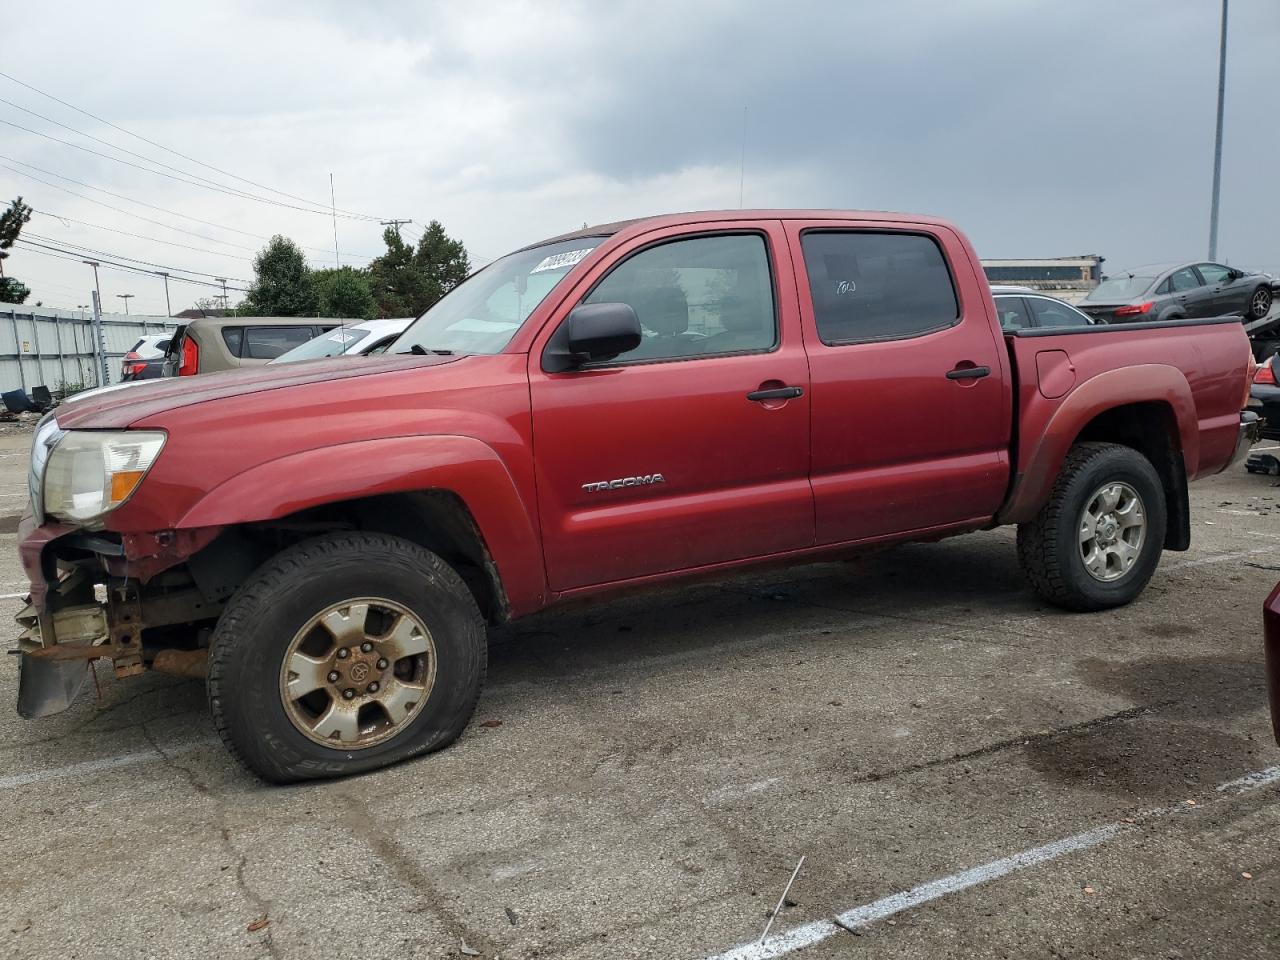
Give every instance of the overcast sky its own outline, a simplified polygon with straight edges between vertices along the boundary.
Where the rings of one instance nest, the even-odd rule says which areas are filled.
[[[439,219],[481,261],[543,237],[591,223],[674,210],[738,207],[745,106],[745,204],[749,207],[825,207],[904,210],[952,217],[986,258],[1104,254],[1111,270],[1153,261],[1204,257],[1207,246],[1220,7],[1216,0],[869,2],[454,3],[293,0],[272,3],[11,2],[4,8],[4,73],[198,161],[308,201],[328,203],[331,171],[339,209],[379,218]],[[0,167],[0,200],[21,193],[39,212],[26,229],[52,246],[73,244],[174,269],[248,280],[253,252],[274,232],[295,238],[321,266],[334,262],[331,219],[166,179],[0,123],[0,163],[66,188],[61,190]],[[1280,271],[1280,2],[1237,0],[1231,6],[1219,255],[1233,264]],[[0,102],[0,119],[148,167],[157,161],[237,190],[310,207],[163,151],[0,77],[0,98],[148,158],[123,154]],[[90,268],[18,248],[5,266],[49,306],[88,303]],[[108,310],[129,292],[133,312],[165,313],[161,279],[104,269],[100,278]],[[344,263],[362,264],[383,249],[376,220],[341,219],[337,230]],[[210,291],[174,282],[174,311]]]

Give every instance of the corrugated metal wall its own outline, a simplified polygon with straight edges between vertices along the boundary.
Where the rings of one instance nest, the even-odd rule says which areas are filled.
[[[91,312],[69,311],[0,303],[0,391],[44,385],[55,391],[102,386]],[[120,376],[121,358],[142,335],[166,333],[175,327],[172,318],[103,313],[103,338],[105,342],[108,382],[117,382]]]

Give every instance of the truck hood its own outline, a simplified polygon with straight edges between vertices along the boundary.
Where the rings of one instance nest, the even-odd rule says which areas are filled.
[[[208,401],[309,384],[374,375],[412,368],[435,366],[459,360],[454,356],[383,355],[379,357],[338,357],[277,366],[267,365],[188,377],[176,377],[125,383],[85,392],[57,406],[55,416],[61,428],[119,429],[146,418],[177,408]]]

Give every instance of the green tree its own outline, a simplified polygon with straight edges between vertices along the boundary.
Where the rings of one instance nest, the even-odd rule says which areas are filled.
[[[257,254],[254,261],[255,279],[239,312],[245,315],[274,316],[317,316],[319,302],[315,282],[301,250],[291,239],[275,234],[267,246]]]
[[[312,275],[317,291],[320,315],[325,317],[371,319],[377,316],[378,309],[370,284],[370,279],[366,271],[345,266],[339,269],[326,269],[313,271]]]
[[[370,263],[369,268],[372,289],[379,315],[385,317],[418,316],[464,279],[470,272],[469,256],[461,241],[449,237],[440,222],[433,220],[415,246],[409,246],[394,229],[387,228],[383,236],[388,252]]]
[[[7,254],[19,237],[23,226],[29,221],[32,213],[31,207],[23,202],[23,198],[19,195],[0,216],[0,253]],[[0,256],[0,302],[22,304],[30,294],[30,290],[26,285],[14,278],[4,276],[3,267],[4,256]]]

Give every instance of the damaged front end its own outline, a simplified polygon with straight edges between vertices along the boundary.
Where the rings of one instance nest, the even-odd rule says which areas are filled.
[[[21,656],[17,710],[25,718],[44,717],[67,709],[81,692],[90,675],[93,660],[111,660],[117,678],[135,677],[150,669],[192,677],[203,677],[209,632],[233,586],[213,575],[217,556],[195,559],[218,537],[217,528],[138,535],[83,532],[52,524],[39,527],[30,515],[19,529],[19,548],[32,585],[30,603],[16,618],[22,631],[16,642]],[[204,584],[197,582],[196,570],[207,569]]]

